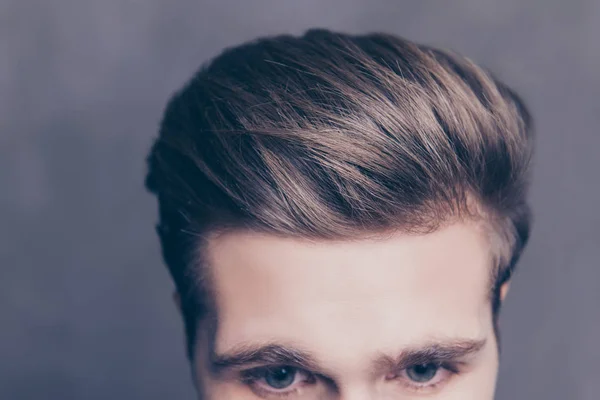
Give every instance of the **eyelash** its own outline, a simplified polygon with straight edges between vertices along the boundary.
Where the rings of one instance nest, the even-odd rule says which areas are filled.
[[[402,370],[389,380],[402,380],[401,385],[411,390],[417,392],[434,391],[453,377],[460,374],[459,363],[431,361],[429,364],[437,365],[436,377],[438,373],[444,373],[449,374],[445,378],[433,384],[424,383],[420,384],[413,382],[407,377],[402,377],[410,367]],[[265,373],[271,366],[263,366],[241,372],[241,382],[249,387],[260,396],[264,398],[284,398],[298,393],[298,387],[288,391],[278,392],[274,390],[265,389],[257,384],[263,378]],[[311,384],[317,382],[317,376],[307,371],[297,369],[297,373],[301,373],[307,375],[310,379],[304,379],[303,383]]]

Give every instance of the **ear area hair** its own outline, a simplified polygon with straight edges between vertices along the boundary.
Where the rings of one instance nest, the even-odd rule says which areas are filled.
[[[510,289],[510,285],[511,283],[512,282],[508,281],[504,283],[503,283],[500,289],[500,301],[504,301]]]
[[[181,298],[178,291],[176,290],[174,290],[172,296],[173,301],[175,304],[180,314],[182,313],[182,309]]]

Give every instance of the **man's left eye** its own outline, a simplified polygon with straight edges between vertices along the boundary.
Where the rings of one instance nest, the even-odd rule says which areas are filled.
[[[454,366],[441,364],[432,362],[432,363],[415,364],[401,371],[402,372],[395,376],[407,389],[418,391],[437,390],[456,374],[458,374],[458,370]]]
[[[415,365],[411,367],[406,369],[406,374],[409,379],[414,382],[423,384],[428,382],[435,378],[440,368],[438,365],[431,363],[427,364]]]

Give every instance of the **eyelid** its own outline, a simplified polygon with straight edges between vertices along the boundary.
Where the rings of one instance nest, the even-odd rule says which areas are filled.
[[[301,367],[296,366],[292,364],[272,364],[274,365],[268,364],[270,365],[258,365],[250,367],[244,369],[239,371],[239,374],[243,376],[256,377],[260,378],[261,374],[268,370],[281,367],[292,368],[298,372],[303,373],[307,375],[316,376],[317,374],[307,370]]]

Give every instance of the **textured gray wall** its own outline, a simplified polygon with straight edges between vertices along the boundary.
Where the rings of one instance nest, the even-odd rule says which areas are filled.
[[[299,33],[313,25],[354,32],[381,30],[400,34],[416,40],[461,51],[494,70],[525,96],[535,115],[539,134],[532,198],[537,217],[532,242],[524,258],[502,318],[504,346],[498,399],[571,399],[594,400],[600,399],[600,267],[599,263],[600,147],[600,2],[593,0],[475,0],[433,1],[316,0],[262,1],[120,0],[84,1],[0,0],[0,399],[180,399],[193,397],[178,316],[170,300],[172,285],[161,263],[153,226],[156,213],[154,200],[143,191],[144,160],[167,97],[186,80],[199,65],[224,47],[262,35],[286,32]]]

